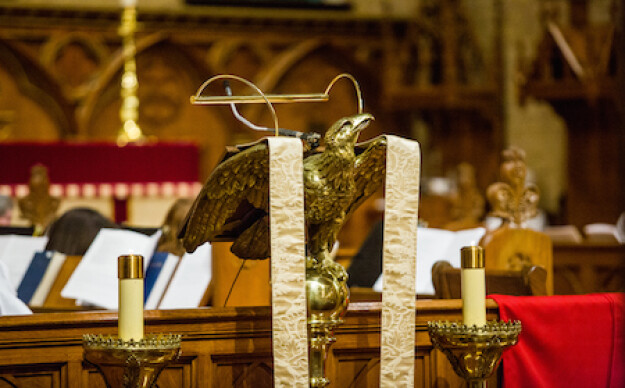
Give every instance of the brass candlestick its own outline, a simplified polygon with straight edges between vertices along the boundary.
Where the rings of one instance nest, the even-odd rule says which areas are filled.
[[[172,361],[178,359],[180,352],[181,335],[169,335],[160,334],[156,335],[146,335],[141,341],[124,341],[114,336],[90,335],[83,335],[84,359],[94,365],[103,376],[108,388],[149,388],[154,386],[159,375],[166,365]]]
[[[455,373],[466,381],[469,388],[486,388],[486,379],[491,376],[496,369],[500,361],[502,352],[508,347],[516,344],[522,328],[520,321],[506,322],[491,321],[482,326],[469,326],[453,322],[434,321],[436,322],[428,322],[428,330],[433,346],[443,352],[451,363]]]

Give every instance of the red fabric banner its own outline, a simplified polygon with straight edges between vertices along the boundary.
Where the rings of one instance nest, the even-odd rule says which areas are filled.
[[[51,183],[98,183],[195,182],[199,179],[199,151],[196,145],[188,143],[159,143],[140,145],[129,145],[122,147],[109,143],[72,143],[59,142],[55,143],[0,143],[0,184],[10,185],[19,184],[27,184],[30,176],[30,167],[39,163],[47,167]]]
[[[521,320],[523,328],[518,343],[503,353],[503,388],[549,387],[586,388],[592,387],[625,388],[625,294],[618,293],[608,294],[601,294],[534,297],[518,297],[502,295],[488,295],[498,303],[501,320]]]

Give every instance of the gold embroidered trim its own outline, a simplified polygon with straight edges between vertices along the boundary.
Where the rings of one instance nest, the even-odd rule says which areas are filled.
[[[304,193],[303,176],[303,153],[301,140],[293,138],[273,137],[268,139],[270,164],[269,168],[271,255],[273,355],[274,365],[274,384],[275,388],[286,387],[309,388],[308,373],[307,306],[306,300],[305,269]]]
[[[417,228],[419,196],[420,148],[417,142],[387,135],[387,147],[384,233],[383,244],[383,281],[380,388],[414,387],[415,329],[415,293]]]

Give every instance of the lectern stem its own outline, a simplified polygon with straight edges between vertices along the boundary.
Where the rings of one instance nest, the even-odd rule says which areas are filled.
[[[485,380],[480,381],[472,380],[468,382],[468,388],[487,388],[487,384]]]

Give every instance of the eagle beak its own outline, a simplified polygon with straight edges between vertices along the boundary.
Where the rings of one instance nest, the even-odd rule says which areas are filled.
[[[370,114],[367,113],[359,115],[353,120],[353,128],[356,133],[358,133],[365,129],[370,123],[370,122],[374,120],[374,117]]]

